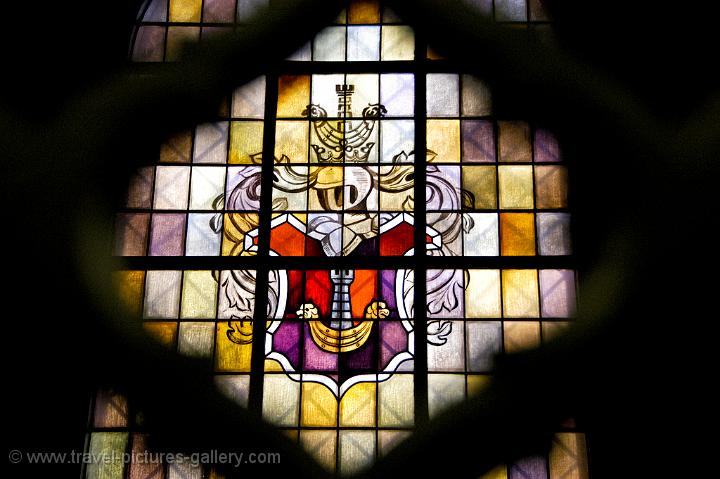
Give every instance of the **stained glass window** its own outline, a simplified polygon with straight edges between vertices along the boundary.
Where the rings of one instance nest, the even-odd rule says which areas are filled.
[[[331,470],[344,474],[364,469],[413,432],[413,428],[482,389],[492,375],[494,355],[531,348],[557,335],[573,316],[576,300],[576,275],[572,269],[566,168],[553,133],[519,119],[495,117],[491,92],[479,78],[454,71],[414,37],[413,30],[377,0],[349,1],[341,16],[277,68],[282,73],[263,76],[230,92],[216,120],[168,138],[158,151],[158,164],[140,169],[130,183],[125,207],[117,215],[114,255],[125,257],[129,269],[118,273],[125,302],[141,310],[146,331],[179,354],[211,360],[218,388],[242,407],[254,408]],[[141,11],[130,54],[135,63],[177,60],[181,40],[198,40],[219,30],[241,29],[266,0],[152,0]],[[499,467],[488,477],[531,478],[586,477],[584,435],[570,424],[556,435],[551,453]],[[146,438],[128,417],[126,399],[104,390],[96,396],[90,450],[143,449]],[[499,22],[542,28],[548,22],[539,2],[520,0],[470,1]],[[228,258],[263,254],[273,267],[234,269]],[[255,311],[260,274],[267,274],[266,316]],[[130,464],[130,476],[162,477],[163,469],[145,470],[146,465]],[[88,469],[87,477],[122,477],[123,471]],[[195,257],[192,267],[163,260],[167,257]],[[271,191],[260,188],[267,174],[273,174]],[[423,282],[421,299],[416,292],[417,277]],[[414,201],[423,184],[425,201]],[[366,72],[351,65],[369,61]]]

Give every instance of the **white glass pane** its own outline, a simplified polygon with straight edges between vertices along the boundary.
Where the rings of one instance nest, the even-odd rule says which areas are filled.
[[[179,313],[180,295],[180,288],[182,273],[181,271],[148,271],[146,275],[144,311],[144,317],[150,319],[168,319],[177,318]]]
[[[190,173],[190,167],[182,166],[158,166],[156,169],[156,176],[154,206],[155,209],[162,209],[173,210],[186,209],[188,204],[188,193]]]
[[[235,118],[253,118],[262,119],[264,116],[266,77],[262,76],[235,90],[233,95],[232,110],[232,116]]]
[[[193,167],[192,171],[190,204],[190,209],[195,210],[214,210],[213,203],[223,192],[225,187],[225,167]]]
[[[348,39],[347,40],[347,61],[378,61],[380,58],[380,26],[349,26],[347,30]]]
[[[380,162],[385,163],[392,163],[397,156],[397,162],[408,162],[413,161],[414,156],[409,156],[414,150],[414,134],[415,136],[414,123],[412,120],[382,120],[379,125],[381,133],[380,138],[381,146],[380,144],[381,152]]]
[[[382,74],[380,80],[381,96],[381,103],[387,108],[387,117],[400,116],[414,116],[414,74]]]
[[[218,256],[220,252],[221,238],[222,231],[216,232],[212,229],[210,223],[216,219],[216,213],[190,213],[188,219],[188,229],[186,247],[186,256]]]
[[[460,374],[430,374],[428,377],[428,405],[429,415],[431,419],[447,408],[464,400],[465,396],[465,376]]]
[[[464,215],[464,224],[468,231],[464,233],[464,254],[468,256],[499,256],[498,219],[497,213],[470,213]]]
[[[319,32],[316,36],[313,43],[313,59],[317,61],[345,61],[345,27],[328,27]]]
[[[427,74],[427,87],[426,104],[428,117],[450,117],[459,116],[459,75],[455,74]]]

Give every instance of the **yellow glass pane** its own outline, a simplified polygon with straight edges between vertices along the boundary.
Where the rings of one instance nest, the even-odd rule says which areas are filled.
[[[215,370],[219,372],[249,372],[250,368],[252,347],[252,322],[245,322],[240,325],[243,336],[237,336],[245,339],[239,343],[234,342],[230,340],[227,333],[231,327],[225,322],[217,323],[215,360]],[[238,327],[239,322],[233,322],[234,327]]]
[[[550,479],[588,479],[588,470],[585,435],[580,433],[558,433],[553,440],[549,457]]]
[[[302,113],[310,102],[310,75],[298,75],[296,76],[280,76],[278,86],[278,94],[277,117],[285,117],[298,118],[302,117]]]
[[[250,122],[238,121],[231,122],[230,140],[229,163],[234,164],[253,164],[252,156],[262,153],[263,147],[263,123],[251,121]]]
[[[335,470],[336,460],[337,435],[336,431],[310,430],[300,430],[300,442],[303,448],[323,466],[331,472]]]
[[[378,419],[380,427],[411,427],[414,422],[414,402],[407,399],[413,397],[413,387],[414,383],[412,375],[406,374],[394,374],[391,378],[378,384],[378,398],[379,402]]]
[[[468,318],[496,318],[501,317],[500,273],[499,270],[469,270],[465,295],[465,313]]]
[[[462,181],[463,189],[471,193],[474,201],[474,209],[495,209],[497,206],[496,183],[496,170],[495,166],[462,166]]]
[[[414,32],[410,26],[382,26],[382,44],[381,59],[384,61],[389,61],[410,60],[414,59],[415,45]]]
[[[459,120],[427,120],[427,148],[434,153],[428,153],[428,161],[441,162],[460,162],[460,124]]]
[[[472,397],[477,395],[489,386],[491,379],[491,377],[487,375],[467,375],[467,391],[468,397]]]
[[[173,322],[148,322],[143,324],[145,331],[164,346],[172,348],[176,342],[177,334],[177,323]]]
[[[535,166],[535,181],[537,208],[544,209],[565,208],[568,206],[567,189],[567,169],[562,166],[543,166]]]
[[[140,316],[142,309],[142,300],[145,277],[145,271],[116,271],[113,276],[118,297],[118,302],[125,309],[127,313],[136,316]]]
[[[514,121],[498,121],[499,131],[499,144],[500,162],[532,162],[532,154],[530,140],[530,129],[528,124],[524,122]]]
[[[200,22],[201,14],[202,0],[170,0],[169,9],[169,22]]]
[[[529,322],[507,321],[503,323],[504,331],[504,347],[506,353],[512,353],[536,347],[540,344],[540,324],[537,322]]]
[[[376,413],[376,383],[358,383],[350,388],[343,396],[340,403],[340,426],[374,426]]]
[[[255,253],[244,251],[244,238],[246,233],[256,228],[259,224],[259,216],[256,214],[236,213],[224,214],[224,221],[223,225],[224,231],[223,237],[222,252],[223,257],[224,256],[254,255]]]
[[[539,316],[538,288],[537,270],[502,270],[502,277],[503,304],[504,312],[504,317],[511,318],[533,318]]]
[[[308,163],[308,123],[303,121],[278,121],[276,124],[275,155],[277,159],[284,161],[295,163]]]
[[[348,23],[353,24],[375,24],[380,23],[380,6],[378,0],[351,0],[351,1],[348,7]]]
[[[533,175],[532,166],[514,166],[498,166],[498,172],[499,194],[500,209],[533,209]]]
[[[193,43],[199,41],[200,31],[200,27],[168,27],[167,38],[166,61],[176,61],[180,59],[184,45],[187,43]]]
[[[216,317],[217,286],[217,281],[213,276],[212,271],[185,271],[183,279],[183,290],[180,317],[185,318],[202,319],[200,318],[213,319]]]
[[[278,361],[271,359],[266,359],[264,363],[264,371],[269,372],[282,372],[284,371],[283,367]]]
[[[534,213],[500,213],[500,220],[501,256],[535,256],[535,236]]]
[[[482,476],[478,479],[508,479],[507,471],[507,467],[504,465],[500,465],[498,466]]]
[[[334,394],[323,384],[309,382],[302,385],[301,425],[305,427],[333,427],[337,425],[337,400]]]

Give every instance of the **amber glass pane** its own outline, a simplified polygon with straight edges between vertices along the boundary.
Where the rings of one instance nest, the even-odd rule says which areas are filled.
[[[500,213],[500,222],[501,255],[506,256],[531,256],[535,255],[535,242],[534,215],[531,213]]]
[[[353,24],[357,24],[370,23],[375,24],[380,22],[380,8],[378,0],[351,0],[348,10],[348,23]]]
[[[553,440],[549,457],[550,479],[588,479],[588,461],[586,451],[586,446],[585,435],[580,433],[558,433]]]
[[[535,167],[535,181],[537,208],[542,209],[565,208],[568,206],[567,197],[567,169],[562,166],[549,166],[544,165]]]
[[[512,121],[498,121],[499,130],[500,158],[500,162],[528,162],[532,161],[532,155],[530,141],[530,130],[528,124],[524,122]]]
[[[114,273],[114,279],[118,293],[118,301],[126,310],[130,314],[139,316],[142,309],[142,295],[145,278],[145,271],[121,271]]]
[[[297,76],[280,76],[278,83],[278,94],[277,117],[302,117],[302,112],[309,103],[310,97],[310,75],[299,75]]]
[[[189,163],[191,159],[192,143],[192,131],[182,131],[169,138],[166,142],[162,144],[160,154],[160,163]]]
[[[177,323],[173,322],[149,322],[143,324],[145,331],[151,336],[163,345],[167,347],[173,347],[176,342],[177,336]]]
[[[504,329],[504,342],[505,352],[510,353],[539,346],[540,340],[540,328],[538,322],[525,322],[507,321],[503,323]]]

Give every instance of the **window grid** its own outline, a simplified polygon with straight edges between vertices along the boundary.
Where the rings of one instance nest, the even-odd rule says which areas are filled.
[[[305,270],[339,268],[359,269],[367,266],[366,258],[341,257],[337,258],[269,257],[272,189],[273,154],[264,154],[262,160],[262,194],[260,198],[258,251],[255,257],[186,257],[187,243],[178,257],[146,256],[125,257],[127,269],[139,271],[143,277],[140,287],[140,298],[146,298],[145,271],[164,270],[184,271],[180,276],[180,295],[184,294],[186,273],[193,270],[208,273],[225,269],[253,269],[256,273],[256,293],[252,332],[253,338],[264,338],[268,277],[271,271],[286,268]],[[458,71],[451,61],[426,58],[427,41],[416,34],[414,61],[370,62],[280,62],[266,77],[262,145],[262,152],[275,152],[276,107],[278,99],[278,78],[285,74],[356,73],[413,73],[415,77],[415,116],[384,118],[380,120],[412,119],[415,124],[415,146],[426,144],[426,74]],[[378,268],[411,268],[417,277],[425,278],[428,271],[446,268],[505,271],[509,269],[534,271],[538,308],[543,297],[537,271],[548,269],[572,269],[571,256],[540,256],[539,235],[533,236],[536,256],[432,257],[424,254],[425,232],[420,228],[414,228],[415,255],[410,257],[374,257]],[[329,429],[335,431],[335,468],[340,471],[340,435],[342,430],[366,430],[375,432],[375,458],[380,456],[380,435],[382,431],[409,431],[429,420],[429,378],[441,377],[449,372],[428,370],[427,313],[426,308],[415,308],[415,355],[412,373],[394,373],[398,375],[412,374],[414,390],[414,420],[412,426],[387,428],[378,426],[380,383],[375,383],[375,426],[340,426],[340,400],[338,404],[335,426]],[[457,116],[441,117],[448,121],[486,120],[492,122],[495,163],[472,163],[472,165],[494,166],[496,197],[500,191],[499,167],[506,165],[531,167],[533,189],[531,208],[507,210],[500,208],[499,197],[497,207],[475,210],[485,212],[537,213],[535,147],[531,148],[530,161],[507,163],[501,161],[499,122],[493,115],[463,115],[460,111]],[[463,335],[463,359],[468,360],[467,337],[470,322],[498,322],[502,330],[501,338],[505,337],[506,322],[537,324],[538,340],[545,341],[547,325],[562,325],[568,321],[568,317],[544,317],[540,311],[535,318],[505,318],[505,280],[498,283],[502,311],[498,318],[451,318],[460,324]],[[248,371],[215,371],[216,376],[233,378],[239,375],[249,378],[248,407],[262,415],[264,379],[278,373],[265,370],[264,348],[253,347]],[[424,199],[428,162],[415,158],[415,218],[425,218],[428,212]],[[213,334],[220,334],[217,325],[227,323],[219,317],[186,319],[179,316],[167,320],[175,323],[175,332],[165,336],[175,349],[179,347],[180,325],[184,322],[215,323]],[[225,105],[228,114],[218,116],[218,120],[228,122],[225,156],[227,169],[231,151],[231,122],[247,122],[256,120],[233,117],[228,100]],[[190,134],[189,156],[187,162],[162,162],[161,166],[194,166],[195,135]],[[132,214],[178,213],[178,209],[161,210],[150,208],[121,208],[122,213]],[[426,304],[427,282],[419,281],[414,285],[415,304]],[[485,377],[486,373],[473,374],[465,365],[458,373],[463,376],[463,396],[468,396],[470,376]],[[299,442],[301,431],[328,430],[324,427],[304,426],[298,422],[291,430]],[[185,214],[208,211],[190,209],[192,177],[190,173]],[[429,163],[434,165],[465,166],[462,139],[460,161]],[[199,23],[177,22],[172,26],[219,26],[213,23],[203,23],[204,7]],[[165,26],[165,46],[170,22],[143,22],[143,26]],[[548,460],[543,459],[546,477],[557,477]],[[95,417],[93,432],[116,431],[114,427],[99,427]],[[532,9],[536,2],[530,1],[525,6],[527,20],[532,18]],[[213,338],[211,352],[214,362],[218,352],[218,339]],[[182,242],[187,241],[190,222],[186,215]],[[302,416],[302,397],[304,386],[299,387],[298,413]],[[156,190],[157,172],[151,175],[151,192]],[[484,2],[492,5],[493,14],[498,21],[497,2]],[[216,288],[215,310],[220,305],[220,288]],[[145,251],[150,252],[151,230],[147,234]],[[529,27],[530,21],[502,21]],[[508,466],[509,477],[515,477],[514,469],[522,466]],[[531,145],[535,143],[535,128],[530,128]],[[551,208],[552,212],[568,212],[567,208]],[[502,229],[498,228],[498,243],[502,244]],[[573,426],[563,432],[576,436]],[[507,341],[501,340],[500,349],[506,351]],[[458,88],[462,91],[463,80],[461,75]],[[169,18],[170,7],[168,3],[165,18]],[[137,65],[140,72],[147,66]],[[466,212],[462,209],[457,209],[458,215]],[[345,30],[345,45],[349,35]],[[93,398],[93,410],[98,401]],[[160,63],[152,68],[163,68]]]

